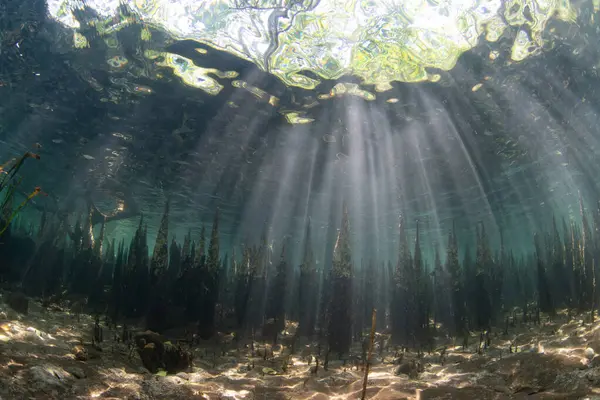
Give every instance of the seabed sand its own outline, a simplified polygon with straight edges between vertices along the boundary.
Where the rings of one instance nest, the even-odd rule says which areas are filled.
[[[287,346],[275,346],[264,361],[265,346],[256,343],[253,358],[249,347],[232,342],[224,347],[206,343],[194,348],[194,364],[190,371],[168,376],[153,375],[144,368],[136,352],[131,353],[126,345],[114,341],[112,333],[104,328],[104,340],[96,350],[91,344],[93,321],[91,316],[82,314],[79,319],[68,311],[46,310],[34,301],[30,301],[29,314],[20,315],[0,301],[0,396],[1,400],[34,399],[243,399],[247,400],[288,399],[360,399],[363,371],[334,359],[330,360],[327,372],[320,365],[316,374],[310,373],[316,363],[308,365],[306,356],[312,349],[300,346],[290,358]],[[438,353],[425,354],[421,360],[425,370],[413,379],[405,375],[395,375],[394,353],[375,355],[368,382],[367,399],[385,400],[418,399],[600,399],[600,357],[594,354],[600,352],[600,323],[583,325],[580,319],[568,320],[564,314],[541,326],[522,326],[510,329],[508,337],[493,338],[491,347],[483,354],[475,354],[479,339],[472,337],[472,346],[467,353],[458,348],[448,348],[443,366]],[[509,353],[510,342],[517,337],[518,353]],[[416,355],[408,352],[401,363],[414,359]],[[289,363],[284,373],[285,358]]]

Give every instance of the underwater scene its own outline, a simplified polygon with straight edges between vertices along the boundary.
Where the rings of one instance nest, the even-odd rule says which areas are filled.
[[[0,0],[0,399],[140,399],[267,400],[600,399],[600,109],[600,0]]]

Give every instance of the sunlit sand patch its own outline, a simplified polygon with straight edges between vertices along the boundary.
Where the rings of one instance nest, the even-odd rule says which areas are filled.
[[[107,390],[95,390],[89,393],[89,394],[91,398],[97,398],[102,396],[106,391]]]
[[[295,366],[306,366],[307,364],[307,362],[298,357],[293,357],[292,360],[292,365]],[[313,362],[314,364],[314,361]]]
[[[474,374],[468,373],[457,373],[441,372],[440,375],[442,375],[440,378],[433,380],[433,383],[437,385],[450,383],[451,382],[455,382],[463,378],[467,378],[473,375]]]
[[[2,324],[0,327],[0,342],[6,342],[10,340],[11,338],[10,329],[10,325],[8,324]]]
[[[225,397],[235,399],[235,400],[240,399],[246,399],[250,394],[250,392],[246,390],[237,391],[231,390],[224,390],[223,395]]]
[[[590,329],[588,329],[588,333],[591,334],[596,332],[600,332],[600,324],[596,324]]]

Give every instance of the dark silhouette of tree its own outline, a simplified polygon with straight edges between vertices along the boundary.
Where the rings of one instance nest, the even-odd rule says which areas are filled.
[[[214,334],[215,328],[215,309],[218,298],[218,286],[221,266],[220,257],[219,230],[219,209],[215,213],[208,250],[204,267],[200,266],[198,269],[200,272],[200,280],[196,283],[201,285],[197,314],[198,324],[198,333],[201,338],[206,339],[210,338]],[[202,238],[200,245],[202,249]],[[202,258],[202,251],[200,255]]]
[[[536,250],[537,278],[538,305],[541,311],[553,315],[555,314],[555,310],[546,272],[541,255],[541,246],[539,242],[539,237],[536,233],[534,236],[534,245]]]
[[[503,302],[502,291],[504,280],[504,265],[506,257],[503,234],[501,230],[500,235],[500,240],[501,244],[499,254],[490,263],[490,277],[489,275],[490,293],[491,319],[493,324],[497,326],[502,323]]]
[[[434,261],[434,266],[432,274],[433,280],[433,291],[432,295],[433,299],[433,315],[434,329],[437,329],[437,325],[441,324],[443,328],[452,334],[454,334],[454,322],[452,318],[452,283],[451,278],[447,270],[443,265],[440,258],[440,253],[436,245]]]
[[[168,307],[167,274],[169,257],[168,246],[169,203],[167,200],[164,210],[160,225],[158,231],[155,245],[150,263],[149,284],[149,300],[148,311],[146,315],[146,328],[154,331],[162,331],[169,327],[168,314]]]
[[[551,257],[552,269],[552,273],[553,293],[555,293],[556,304],[565,307],[569,304],[570,291],[569,286],[570,278],[567,272],[567,264],[565,258],[565,252],[564,245],[557,228],[555,216],[553,216],[552,223],[552,253]]]
[[[460,265],[458,255],[458,246],[454,222],[452,228],[449,234],[446,255],[446,270],[448,271],[450,283],[451,299],[452,333],[456,336],[461,336],[468,335],[467,326],[467,318],[465,304],[465,298],[464,279]],[[470,253],[466,249],[466,257]]]
[[[145,314],[148,302],[149,290],[149,268],[147,238],[147,230],[143,224],[144,220],[142,216],[134,236],[131,242],[128,254],[127,266],[125,272],[125,283],[124,292],[127,296],[125,303],[126,303],[125,315],[128,317],[140,317]]]
[[[250,252],[253,250],[246,246],[244,246],[242,252],[242,258],[241,262],[236,269],[236,285],[234,299],[234,310],[237,324],[241,331],[244,327],[247,311],[247,306],[249,298],[250,292],[251,266],[250,268],[251,258]]]
[[[413,341],[421,349],[426,345],[430,344],[432,337],[430,330],[431,302],[431,283],[425,267],[423,263],[420,240],[420,228],[417,220],[415,244],[413,256],[413,277],[409,280],[414,283],[412,296],[413,298],[415,321],[413,323],[413,328],[412,335]]]
[[[168,226],[169,212],[169,203],[167,200],[157,235],[157,237],[152,256],[150,265],[151,287],[152,289],[156,289],[160,279],[161,279],[167,270],[168,266],[168,234],[169,230]]]
[[[580,244],[579,266],[580,274],[581,299],[579,305],[581,311],[590,310],[594,309],[595,288],[596,284],[595,269],[593,256],[594,252],[594,241],[592,235],[592,230],[588,221],[587,215],[584,210],[583,201],[580,193],[579,197],[580,209],[580,213],[582,220],[582,226]],[[593,318],[593,311],[590,314],[592,320]]]
[[[266,330],[265,335],[272,338],[274,343],[276,343],[278,333],[282,331],[285,327],[285,300],[289,281],[288,268],[285,251],[285,240],[282,246],[279,264],[278,262],[273,279],[271,279],[265,317],[267,321],[265,326]]]
[[[172,285],[177,279],[181,272],[182,254],[182,250],[176,241],[176,237],[173,237],[169,250],[168,280],[169,285]]]
[[[206,256],[205,252],[206,244],[206,240],[205,225],[203,224],[201,228],[201,233],[200,238],[198,244],[195,248],[196,252],[193,256],[194,262],[197,266],[203,266],[205,262],[205,258]]]
[[[489,290],[489,277],[492,261],[491,253],[489,248],[484,225],[481,223],[481,229],[477,229],[477,255],[475,265],[475,269],[474,292],[475,296],[472,300],[475,304],[475,324],[474,328],[480,330],[489,330],[491,322],[491,306]]]
[[[397,345],[407,345],[411,337],[412,325],[414,318],[412,311],[414,310],[410,289],[412,282],[410,281],[412,274],[412,262],[403,218],[400,218],[399,229],[399,248],[398,261],[394,272],[392,302],[390,306],[392,327],[392,342]]]
[[[116,325],[123,312],[121,303],[125,297],[123,292],[124,288],[124,268],[126,255],[124,253],[124,246],[125,248],[124,240],[120,241],[115,262],[115,263],[111,293],[112,304],[110,310],[110,319],[112,323]]]
[[[318,291],[318,280],[314,256],[312,249],[311,232],[311,224],[309,219],[306,227],[304,241],[304,249],[302,263],[300,267],[300,277],[298,293],[299,323],[299,332],[300,336],[308,337],[312,337],[315,329],[317,307]]]
[[[362,269],[362,280],[363,286],[361,289],[363,293],[361,297],[361,303],[359,303],[360,320],[361,322],[359,326],[357,323],[357,335],[360,339],[364,330],[370,327],[369,323],[372,313],[373,308],[375,308],[376,294],[378,279],[377,269],[374,260],[370,259],[367,263],[366,267]],[[380,313],[381,318],[384,318],[384,313]]]
[[[351,342],[352,318],[350,304],[352,304],[352,264],[350,246],[350,233],[348,211],[344,203],[342,222],[334,249],[332,271],[331,269],[330,287],[331,293],[327,319],[329,324],[327,329],[329,350],[341,354],[349,353]]]
[[[267,279],[267,249],[268,245],[267,236],[267,227],[265,226],[260,242],[260,245],[251,249],[248,254],[249,258],[249,288],[245,326],[250,331],[258,331],[263,325],[265,303],[266,301]]]

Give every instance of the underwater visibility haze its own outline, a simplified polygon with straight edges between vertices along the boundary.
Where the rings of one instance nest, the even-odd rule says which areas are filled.
[[[600,387],[597,275],[600,271],[600,49],[600,2],[571,0],[387,0],[174,0],[5,0],[0,3],[0,279],[4,308],[0,308],[0,363],[0,396],[8,398],[350,398],[396,399],[473,398],[586,398]],[[538,364],[545,378],[518,375]],[[497,383],[489,377],[508,370]]]

